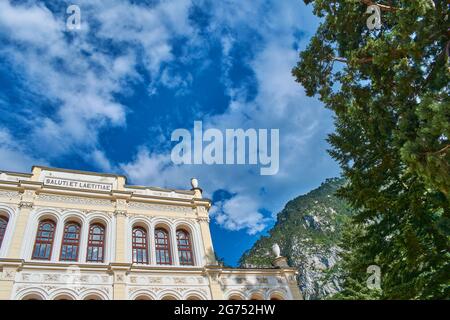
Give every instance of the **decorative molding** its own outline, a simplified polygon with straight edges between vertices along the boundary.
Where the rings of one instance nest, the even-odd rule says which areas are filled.
[[[12,270],[3,270],[3,271],[1,275],[1,279],[4,280],[14,280],[15,278],[16,271]]]
[[[268,284],[269,282],[268,278],[266,277],[257,277],[257,282],[260,284]]]
[[[21,281],[27,283],[40,283],[38,282],[47,283],[54,283],[77,284],[84,284],[91,285],[106,284],[110,284],[109,276],[92,273],[87,274],[81,273],[82,274],[62,273],[49,273],[21,272]]]
[[[117,199],[116,202],[116,204],[123,207],[127,207],[128,205],[127,201],[124,199]]]
[[[33,202],[21,201],[19,204],[19,208],[29,208],[29,209],[33,208],[34,203]]]
[[[15,191],[7,191],[1,190],[0,193],[0,198],[7,198],[13,200],[11,199],[16,199],[20,197],[20,193]]]
[[[127,211],[125,210],[115,210],[114,212],[114,216],[121,216],[126,217],[127,215]]]
[[[31,190],[25,190],[23,193],[24,196],[30,197],[34,197],[35,195],[35,191]]]
[[[236,277],[235,279],[235,283],[238,284],[242,284],[246,283],[246,278],[244,277]]]
[[[189,292],[193,294],[197,293],[204,297],[209,297],[208,290],[207,290],[203,288],[191,287],[164,287],[142,286],[135,286],[128,289],[129,295],[130,293],[132,294],[138,291],[148,291],[156,294],[161,293],[162,296],[166,290],[169,295],[171,294],[169,293],[174,291],[182,295],[187,292]],[[183,297],[186,298],[188,297]]]
[[[116,282],[120,282],[120,283],[125,281],[125,275],[123,274],[116,274],[115,279]]]
[[[188,281],[184,278],[174,278],[174,283],[177,284],[186,284],[187,282]]]
[[[194,276],[186,278],[187,277],[160,277],[140,275],[131,275],[130,278],[130,284],[147,285],[151,284],[168,285],[174,285],[172,284],[181,285],[179,284],[188,285],[200,285],[205,284],[205,279],[200,276]]]
[[[164,288],[158,287],[150,287],[144,286],[146,287],[137,286],[139,287],[133,287],[128,289],[129,292],[132,293],[133,293],[137,291],[144,290],[148,290],[156,293],[161,291],[165,289]]]
[[[45,285],[38,287],[44,290],[49,296],[52,292],[59,290],[69,289],[76,292],[79,295],[85,291],[95,289],[95,291],[99,291],[103,292],[107,295],[109,296],[111,291],[112,290],[108,287],[102,286],[102,287],[80,286],[77,285],[73,286],[68,286],[48,285]],[[20,295],[22,291],[36,288],[36,285],[30,285],[19,285],[17,288],[17,294],[15,295]],[[77,297],[78,299],[81,297]]]
[[[152,210],[159,211],[181,212],[188,213],[193,213],[193,211],[192,207],[181,206],[167,205],[163,205],[150,203],[138,202],[130,202],[129,204],[129,208],[138,209]]]
[[[295,276],[293,275],[289,275],[288,278],[288,282],[291,284],[297,284],[297,280]]]
[[[224,285],[229,286],[251,286],[255,287],[266,286],[270,286],[277,287],[281,285],[286,285],[286,281],[282,281],[281,277],[275,276],[254,276],[250,277],[240,276],[234,277],[222,277],[221,280]]]
[[[173,191],[167,192],[169,191],[156,191],[148,189],[140,190],[130,188],[126,190],[129,191],[133,192],[133,194],[138,195],[153,196],[157,197],[172,198],[177,199],[175,198],[184,199],[192,199],[194,195],[192,194],[193,195],[184,194]]]
[[[208,217],[198,217],[196,220],[199,222],[205,222],[210,223],[210,218]]]
[[[38,200],[43,201],[55,202],[64,203],[78,204],[87,205],[110,206],[113,204],[111,200],[103,199],[98,199],[83,197],[70,196],[66,196],[47,194],[40,194],[37,198]]]

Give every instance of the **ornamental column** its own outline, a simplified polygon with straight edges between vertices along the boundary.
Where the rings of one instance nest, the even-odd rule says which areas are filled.
[[[127,300],[127,281],[129,270],[131,265],[126,259],[126,215],[127,215],[126,211],[120,210],[116,210],[114,214],[115,216],[116,226],[115,230],[116,236],[115,251],[114,262],[111,262],[110,265],[111,271],[113,275],[113,300]]]
[[[7,254],[7,258],[16,259],[22,258],[20,255],[25,239],[25,234],[31,212],[33,208],[34,199],[35,195],[35,191],[41,187],[41,184],[30,181],[23,181],[20,183],[20,187],[25,189],[21,198],[19,205],[19,209],[15,227],[13,231],[10,246]]]
[[[131,192],[121,191],[113,191],[112,193],[114,198],[116,199],[116,206],[114,214],[115,216],[115,254],[111,255],[114,257],[111,260],[117,263],[128,263],[126,254],[127,250],[126,246],[127,228],[126,222],[128,205],[127,200],[129,200],[131,196]]]
[[[208,217],[200,216],[197,220],[200,227],[200,229],[204,250],[205,256],[204,254],[203,260],[205,265],[216,265],[217,261],[215,257],[212,240],[210,232],[209,221],[210,221]],[[201,209],[205,210],[203,207],[199,209]]]
[[[127,243],[126,239],[127,235],[127,214],[128,205],[127,200],[129,200],[131,196],[131,192],[121,191],[113,191],[112,194],[116,201],[116,206],[114,214],[115,218],[115,251],[112,255],[110,266],[110,270],[113,275],[113,300],[127,300],[127,282],[129,271],[131,264],[127,259]]]
[[[200,229],[203,244],[204,248],[204,254],[203,260],[205,265],[218,265],[215,257],[209,224],[209,219],[208,210],[211,205],[210,201],[202,198],[202,189],[198,187],[198,180],[192,177],[191,181],[192,189],[190,190],[194,191],[194,195],[193,202],[196,207],[197,215],[197,219]]]
[[[294,268],[286,267],[281,269],[281,271],[285,278],[287,282],[287,284],[291,293],[293,301],[294,300],[304,300],[303,296],[299,288],[299,285],[297,281],[297,275],[298,271]]]
[[[223,269],[219,266],[209,266],[205,268],[205,272],[208,278],[209,282],[212,300],[223,300],[224,296],[222,288],[222,284],[220,278],[221,273]]]
[[[127,294],[126,290],[127,288],[127,280],[130,266],[129,264],[111,263],[110,266],[110,271],[113,276],[113,300],[127,300]]]
[[[172,252],[173,261],[172,262],[173,265],[178,266],[180,265],[179,261],[178,248],[178,244],[176,234],[176,230],[174,226],[172,224],[170,227],[170,236],[169,234],[170,240],[170,245]]]
[[[114,261],[118,263],[127,263],[126,250],[126,211],[117,210],[114,212],[116,223],[116,244],[115,242],[116,249]]]

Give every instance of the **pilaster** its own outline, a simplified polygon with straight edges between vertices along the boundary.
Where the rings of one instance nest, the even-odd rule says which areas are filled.
[[[131,264],[121,263],[110,263],[110,270],[113,275],[113,300],[127,300],[127,293],[126,291],[127,287],[126,283],[127,278]]]
[[[7,257],[13,259],[18,259],[22,258],[20,255],[21,249],[25,240],[25,233],[31,211],[32,211],[34,203],[35,191],[41,186],[31,182],[21,182],[20,185],[24,190],[20,200],[18,214],[16,222],[15,227],[12,234],[11,242],[8,253],[7,252]]]
[[[127,263],[126,248],[126,225],[127,221],[128,209],[128,201],[131,197],[131,193],[123,191],[114,191],[113,195],[116,200],[116,206],[114,214],[115,216],[115,227],[116,237],[114,262],[119,263]]]
[[[204,262],[205,260],[206,265],[213,265],[217,264],[214,251],[213,244],[210,231],[209,221],[210,221],[205,208],[201,207],[197,209],[202,213],[198,216],[197,220],[199,224],[200,228],[201,236],[203,241],[205,253]]]
[[[295,269],[291,268],[286,268],[282,270],[282,272],[286,279],[289,289],[291,293],[293,301],[294,300],[304,300],[303,296],[299,288],[297,280],[297,272]]]
[[[213,300],[223,300],[224,298],[223,290],[222,289],[222,285],[220,281],[220,275],[222,271],[222,268],[218,266],[208,266],[205,268],[205,272],[209,280],[210,289],[211,293],[211,296]]]
[[[0,259],[0,266],[2,267],[2,271],[0,274],[0,300],[7,300],[11,299],[15,279],[17,271],[23,263],[23,260],[17,259]]]

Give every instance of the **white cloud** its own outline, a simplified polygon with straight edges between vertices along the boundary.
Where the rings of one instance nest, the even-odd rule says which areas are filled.
[[[57,48],[59,52],[62,48],[57,46],[60,44],[60,31],[63,26],[63,21],[58,21],[53,18],[53,14],[44,6],[40,5],[28,6],[12,6],[9,0],[0,2],[0,30],[13,34],[15,40],[42,47],[46,44],[49,44],[52,51]]]
[[[44,160],[34,158],[24,147],[19,144],[15,143],[13,138],[8,130],[4,128],[0,128],[0,162],[2,166],[1,170],[20,172],[28,172],[33,165],[45,165],[48,163]]]
[[[205,196],[210,197],[215,190],[224,189],[235,195],[230,199],[217,203],[211,214],[219,225],[231,230],[245,230],[251,235],[264,229],[270,221],[260,213],[260,209],[267,209],[276,214],[288,200],[318,185],[324,179],[338,174],[338,169],[326,152],[327,145],[324,141],[327,133],[332,130],[331,113],[325,110],[316,99],[306,97],[303,89],[296,83],[291,75],[291,69],[297,63],[298,55],[292,44],[296,41],[294,34],[298,27],[298,21],[302,16],[297,14],[301,5],[296,1],[272,1],[271,11],[267,11],[269,2],[253,2],[229,1],[216,2],[211,13],[214,17],[212,28],[222,44],[223,60],[223,70],[228,71],[236,61],[229,55],[233,46],[239,44],[241,33],[249,29],[258,30],[263,40],[256,54],[247,64],[256,75],[258,93],[254,101],[248,102],[240,98],[247,96],[241,92],[246,88],[234,87],[226,72],[223,77],[232,101],[225,113],[202,119],[204,127],[212,127],[224,130],[228,128],[280,128],[280,170],[277,175],[263,177],[259,175],[259,168],[244,166],[219,166],[197,165],[172,166],[167,154],[150,154],[141,150],[135,160],[121,167],[132,180],[137,179],[140,184],[185,187],[192,176],[199,178],[200,184],[205,191]],[[303,16],[305,23],[302,31],[307,32],[308,25],[312,20],[311,16]],[[186,123],[186,129],[192,129],[193,123]]]
[[[126,85],[129,80],[142,81],[141,76],[136,72],[137,56],[143,52],[144,67],[155,82],[160,78],[160,67],[173,59],[171,41],[173,37],[189,34],[191,30],[188,23],[188,10],[190,2],[186,0],[164,1],[152,7],[136,5],[126,1],[110,0],[82,0],[77,3],[81,8],[82,18],[82,29],[71,33],[69,38],[65,25],[66,15],[53,13],[42,4],[12,5],[9,0],[0,2],[0,35],[8,40],[11,44],[0,49],[0,55],[22,75],[29,90],[48,99],[54,110],[51,114],[35,105],[21,121],[28,124],[30,135],[28,141],[32,140],[37,146],[46,145],[47,157],[56,157],[73,152],[85,153],[86,149],[93,153],[98,147],[98,135],[101,130],[109,126],[126,126],[127,107],[116,101],[115,93],[127,94],[130,90]],[[99,50],[98,41],[110,41],[115,44],[124,44],[127,51],[114,54]],[[93,40],[92,27],[97,20],[99,27]],[[166,75],[161,84],[170,83]],[[38,152],[43,149],[38,147],[33,152]],[[30,119],[29,114],[33,114],[34,118]],[[171,79],[178,79],[175,74]]]
[[[215,218],[218,224],[229,230],[236,230],[247,229],[247,232],[252,235],[257,233],[263,231],[266,226],[266,222],[270,219],[265,218],[262,214],[258,212],[260,204],[254,197],[243,195],[237,195],[226,201],[215,203],[215,205],[210,212],[210,215]]]
[[[162,154],[163,155],[156,155],[150,154],[148,150],[142,147],[138,152],[136,157],[131,163],[123,164],[119,167],[128,174],[126,175],[135,183],[139,184],[156,186],[167,185],[164,181],[165,178],[164,171],[167,165],[170,165],[170,156]]]
[[[87,159],[91,161],[96,164],[96,166],[100,168],[105,172],[113,172],[113,167],[111,163],[103,151],[99,150],[95,150],[87,156]]]
[[[174,188],[189,188],[189,178],[196,176],[209,198],[215,190],[224,189],[236,196],[217,205],[212,213],[217,223],[230,230],[246,230],[251,234],[261,231],[269,222],[260,212],[263,208],[276,213],[286,201],[320,183],[322,179],[337,174],[337,168],[325,152],[326,145],[323,141],[327,131],[332,130],[330,113],[324,110],[316,100],[306,97],[301,87],[295,83],[290,73],[298,58],[292,43],[298,42],[294,35],[299,28],[305,33],[315,27],[315,21],[299,0],[283,1],[211,1],[209,13],[212,20],[207,33],[222,45],[222,79],[231,100],[226,112],[203,119],[205,127],[226,128],[280,128],[280,171],[276,176],[260,177],[258,168],[246,166],[174,166],[170,160],[170,152],[151,153],[145,146],[138,147],[134,159],[117,164],[107,158],[98,140],[101,130],[113,126],[127,126],[127,107],[116,101],[115,94],[128,92],[130,81],[143,81],[143,76],[137,72],[137,66],[142,63],[150,80],[148,87],[152,93],[159,84],[174,89],[188,90],[193,80],[189,76],[177,74],[170,66],[175,62],[185,63],[194,58],[202,57],[202,40],[189,20],[190,0],[157,1],[150,7],[121,0],[79,0],[78,4],[82,11],[82,30],[68,37],[65,30],[65,16],[52,13],[43,5],[12,6],[9,0],[0,2],[0,35],[21,46],[10,45],[0,48],[0,55],[24,77],[30,90],[48,99],[53,112],[38,109],[26,110],[35,116],[21,119],[30,127],[29,140],[11,136],[11,132],[0,131],[0,167],[20,169],[40,161],[29,156],[34,151],[45,150],[47,159],[77,152],[105,171],[124,171],[133,183]],[[257,48],[248,58],[247,65],[254,73],[257,83],[257,97],[248,103],[245,86],[236,86],[227,74],[235,62],[231,50],[244,41],[254,41]],[[98,40],[122,45],[126,50],[114,54],[99,50]],[[176,58],[173,53],[173,39],[181,36],[187,38],[182,56]],[[20,147],[25,141],[27,145],[37,145],[36,150],[26,150]],[[186,123],[185,127],[190,130],[194,123]],[[261,38],[255,41],[254,32]],[[212,63],[205,58],[204,65]]]

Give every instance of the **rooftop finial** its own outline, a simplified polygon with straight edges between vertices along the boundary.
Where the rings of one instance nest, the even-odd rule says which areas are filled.
[[[199,188],[198,187],[198,180],[196,178],[192,178],[191,181],[191,185],[193,189]]]
[[[274,245],[273,243],[272,250],[273,252],[276,257],[277,258],[281,257],[280,256],[281,251],[279,246],[276,242]]]
[[[198,180],[196,178],[192,178],[191,181],[192,190],[194,191],[194,197],[200,199],[202,198],[202,190],[199,186]]]
[[[288,262],[286,257],[281,256],[281,251],[279,245],[276,243],[275,242],[272,246],[272,250],[275,256],[276,256],[272,263],[275,266],[279,268],[284,268],[289,267]]]

